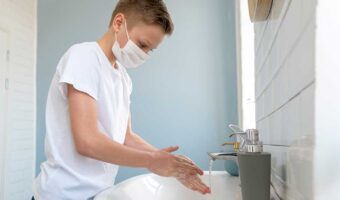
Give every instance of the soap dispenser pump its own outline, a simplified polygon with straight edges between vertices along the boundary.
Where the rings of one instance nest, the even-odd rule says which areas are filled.
[[[269,153],[263,152],[263,146],[261,141],[259,141],[259,134],[258,130],[254,129],[249,129],[245,131],[239,131],[242,129],[238,128],[235,132],[235,124],[228,127],[230,127],[235,133],[230,135],[230,137],[235,135],[239,136],[240,140],[240,148],[237,156],[240,174],[242,195],[242,200],[270,200],[270,185],[271,163],[271,154]]]

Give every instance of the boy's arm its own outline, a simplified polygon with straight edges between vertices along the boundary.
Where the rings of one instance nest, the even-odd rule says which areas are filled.
[[[193,164],[180,157],[164,151],[156,151],[152,152],[135,149],[116,142],[112,140],[98,130],[97,125],[97,113],[96,100],[85,93],[75,89],[72,85],[67,84],[70,118],[72,133],[76,150],[80,155],[114,164],[135,167],[141,167],[149,169],[152,172],[162,176],[177,176],[181,174],[203,174],[203,171]]]
[[[150,152],[156,151],[160,150],[158,149],[147,142],[141,137],[137,134],[133,132],[131,122],[131,112],[129,116],[128,122],[125,140],[124,143],[124,145],[137,149]],[[167,149],[174,151],[178,149],[178,147],[169,147],[165,149]]]

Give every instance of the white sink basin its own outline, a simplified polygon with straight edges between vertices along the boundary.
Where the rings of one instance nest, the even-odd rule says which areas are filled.
[[[239,177],[233,177],[223,171],[213,171],[211,176],[212,192],[211,194],[203,195],[197,192],[192,191],[186,188],[179,182],[176,179],[163,177],[153,174],[147,174],[134,177],[105,190],[96,196],[94,200],[227,200],[239,200],[240,192],[239,181]],[[209,186],[209,172],[205,172],[201,179]]]

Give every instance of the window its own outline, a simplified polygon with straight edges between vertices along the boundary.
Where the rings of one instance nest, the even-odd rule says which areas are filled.
[[[254,55],[254,27],[249,18],[248,11],[248,1],[244,0],[235,1],[236,5],[236,10],[237,14],[236,18],[237,44],[238,82],[239,116],[239,121],[240,125],[243,129],[256,128],[255,107],[255,78]]]

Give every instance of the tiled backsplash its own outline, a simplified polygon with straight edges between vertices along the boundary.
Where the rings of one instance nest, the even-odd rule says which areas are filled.
[[[316,0],[274,0],[272,10],[268,20],[263,22],[255,23],[255,58],[256,98],[256,116],[257,126],[264,144],[264,150],[272,153],[272,183],[279,196],[284,199],[312,199],[313,165],[314,127],[315,61],[315,39],[316,19],[315,21]]]

